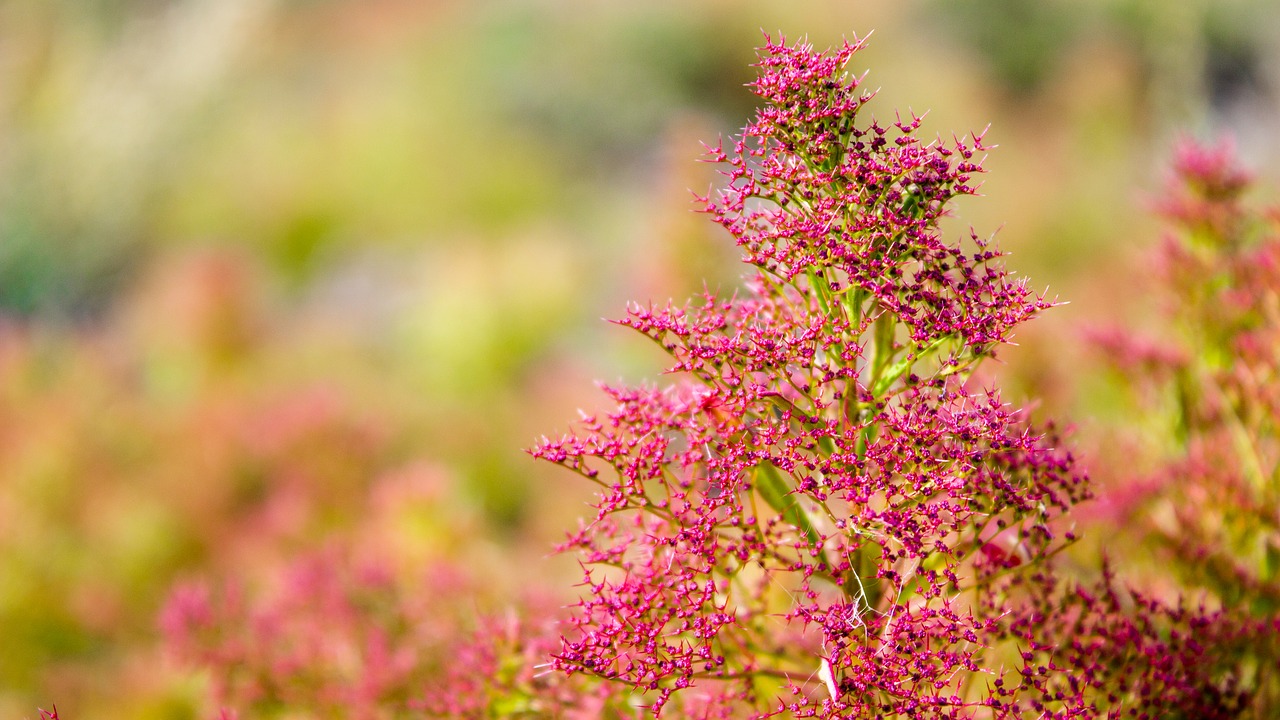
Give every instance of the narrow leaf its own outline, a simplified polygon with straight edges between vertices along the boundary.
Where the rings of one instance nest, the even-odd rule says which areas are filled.
[[[764,500],[788,522],[803,532],[813,546],[818,546],[822,541],[820,535],[799,503],[797,498],[784,480],[781,472],[771,463],[765,462],[757,467],[756,486]]]

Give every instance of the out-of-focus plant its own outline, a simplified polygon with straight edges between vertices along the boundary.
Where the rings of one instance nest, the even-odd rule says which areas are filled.
[[[1148,429],[1146,438],[1135,438],[1155,468],[1137,478],[1127,464],[1107,471],[1110,514],[1155,548],[1162,560],[1160,567],[1178,583],[1210,593],[1221,606],[1271,623],[1271,631],[1256,634],[1242,651],[1241,663],[1255,675],[1258,688],[1254,717],[1272,717],[1280,708],[1280,501],[1280,207],[1257,209],[1244,202],[1253,179],[1239,164],[1230,145],[1204,146],[1185,141],[1178,149],[1169,190],[1158,208],[1173,228],[1153,253],[1163,314],[1156,331],[1105,330],[1094,337],[1108,353],[1135,402],[1134,425]]]
[[[249,265],[235,255],[205,254],[161,266],[163,280],[142,289],[121,315],[127,318],[94,332],[64,333],[11,325],[0,328],[0,550],[0,714],[19,717],[42,701],[56,700],[64,715],[138,719],[182,716],[198,703],[191,681],[160,662],[155,618],[173,581],[194,573],[253,579],[330,538],[353,535],[379,547],[385,562],[416,564],[459,551],[464,537],[481,535],[482,515],[453,483],[453,468],[420,462],[413,419],[339,371],[332,356],[323,382],[298,369],[305,352],[296,339],[263,331],[273,323]],[[489,547],[471,538],[466,547]],[[285,366],[287,378],[271,369]]]
[[[195,1],[143,9],[140,3],[115,3],[114,13],[99,3],[9,3],[0,10],[0,132],[4,140],[0,156],[0,311],[6,315],[101,316],[116,295],[126,288],[154,243],[153,223],[177,168],[187,160],[203,116],[252,42],[268,3],[251,0]],[[129,19],[108,31],[106,17]]]
[[[722,165],[729,184],[704,207],[734,237],[754,271],[744,291],[728,299],[709,292],[692,306],[633,306],[620,324],[637,330],[669,353],[678,382],[669,387],[606,387],[618,406],[605,417],[585,417],[577,434],[544,440],[531,451],[598,484],[597,513],[562,546],[583,561],[583,593],[554,664],[562,671],[594,675],[642,695],[655,714],[673,705],[682,716],[913,717],[1146,717],[1163,708],[1197,717],[1227,717],[1249,694],[1218,655],[1240,632],[1236,623],[1192,608],[1171,608],[1133,594],[1106,575],[1095,589],[1059,581],[1050,559],[1072,539],[1064,513],[1088,492],[1070,454],[989,389],[975,388],[971,374],[1025,321],[1052,304],[1009,275],[985,239],[948,242],[939,226],[953,197],[974,193],[973,176],[981,170],[982,139],[922,142],[916,116],[885,123],[861,117],[871,95],[844,68],[863,43],[856,39],[829,53],[768,41],[754,88],[765,104],[731,147],[710,147],[708,159]]]
[[[354,557],[349,548],[334,547],[296,560],[274,573],[272,587],[247,588],[234,580],[215,587],[204,581],[182,585],[173,592],[162,616],[168,648],[186,663],[202,668],[211,678],[214,701],[252,717],[294,717],[302,711],[318,717],[370,719],[412,717],[473,718],[533,716],[597,718],[606,708],[587,687],[542,670],[552,636],[539,627],[554,614],[526,612],[536,619],[527,622],[515,613],[477,613],[473,604],[485,592],[462,569],[441,563],[410,585],[398,580],[394,571],[377,561]]]

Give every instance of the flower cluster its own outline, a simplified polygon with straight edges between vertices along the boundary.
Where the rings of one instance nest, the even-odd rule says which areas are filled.
[[[617,407],[603,417],[585,416],[574,434],[540,441],[532,455],[568,467],[599,486],[594,514],[561,547],[580,556],[584,588],[554,664],[566,673],[592,675],[648,705],[655,715],[674,705],[681,717],[1141,718],[1234,718],[1258,699],[1256,679],[1269,671],[1239,663],[1240,648],[1268,632],[1267,624],[1187,604],[1167,605],[1124,586],[1105,567],[1096,581],[1066,579],[1052,557],[1075,539],[1065,512],[1090,494],[1084,477],[1051,429],[1036,430],[993,389],[979,388],[973,372],[1025,321],[1052,304],[1005,271],[1000,254],[975,235],[951,242],[939,226],[953,197],[973,193],[983,139],[921,142],[919,116],[885,125],[861,118],[871,97],[844,68],[863,43],[856,39],[829,53],[769,40],[761,54],[755,90],[765,105],[728,150],[723,142],[708,151],[728,180],[723,191],[700,199],[706,211],[735,238],[753,269],[744,290],[727,298],[708,292],[688,306],[632,306],[620,323],[655,341],[670,357],[671,386],[605,387]],[[1221,178],[1204,186],[1226,193],[1239,182]],[[1211,228],[1233,222],[1215,214]]]
[[[772,41],[764,48],[754,89],[766,104],[733,145],[710,148],[709,159],[723,165],[728,187],[703,201],[706,211],[732,234],[755,271],[743,292],[726,299],[709,292],[693,306],[632,307],[620,323],[647,336],[667,352],[679,381],[671,387],[606,388],[618,407],[604,418],[586,417],[575,435],[543,440],[531,453],[571,469],[600,485],[596,515],[563,545],[583,559],[585,592],[556,660],[559,668],[613,679],[644,693],[654,712],[679,701],[682,714],[957,717],[978,709],[1013,713],[1031,692],[1042,705],[1056,701],[1033,681],[1037,669],[984,664],[987,653],[1013,648],[1008,576],[1029,572],[1071,540],[1058,519],[1088,492],[1071,456],[990,390],[968,383],[975,366],[1010,338],[1015,326],[1051,304],[1004,270],[1000,254],[971,232],[965,241],[948,241],[939,226],[953,197],[973,193],[983,139],[923,142],[920,117],[883,124],[860,117],[871,95],[843,69],[863,42],[856,40],[829,54]]]

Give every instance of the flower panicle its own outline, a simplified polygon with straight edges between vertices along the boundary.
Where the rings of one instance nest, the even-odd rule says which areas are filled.
[[[705,211],[729,231],[744,250],[746,261],[786,283],[806,277],[816,286],[810,292],[871,300],[899,317],[918,343],[949,335],[963,338],[970,347],[988,349],[1009,340],[1009,330],[1052,304],[1002,268],[1001,254],[973,234],[965,244],[945,241],[938,226],[955,196],[976,194],[975,176],[983,171],[984,135],[976,132],[967,140],[922,142],[918,136],[924,116],[897,117],[892,123],[862,122],[859,115],[874,94],[863,90],[861,77],[849,77],[843,69],[864,43],[856,38],[831,53],[817,53],[807,44],[766,43],[760,63],[761,77],[752,87],[765,104],[729,149],[722,142],[709,150],[706,159],[722,165],[726,184],[720,192],[699,198]]]
[[[656,716],[672,705],[682,717],[770,717],[1155,717],[1168,699],[1197,717],[1226,717],[1249,698],[1222,649],[1256,629],[1205,609],[1171,608],[1125,589],[1108,574],[1095,585],[1060,579],[1052,558],[1076,539],[1066,513],[1090,494],[1087,479],[1052,428],[1036,429],[994,389],[977,388],[972,373],[1024,322],[1053,304],[1003,268],[1001,253],[975,234],[949,241],[939,226],[955,196],[973,194],[985,140],[920,143],[917,114],[886,124],[861,119],[873,95],[844,70],[864,41],[857,38],[828,53],[767,38],[753,87],[764,105],[736,141],[707,149],[727,179],[721,192],[700,198],[705,210],[735,238],[752,270],[743,290],[727,298],[709,292],[685,305],[631,305],[619,323],[649,338],[669,355],[670,386],[606,387],[616,409],[584,420],[571,435],[538,444],[531,454],[571,468],[599,485],[594,516],[560,546],[580,558],[583,588],[553,664],[566,674],[591,676],[640,699]],[[1208,157],[1185,163],[1214,188],[1234,182]]]
[[[980,133],[968,141],[920,143],[921,117],[913,114],[885,125],[859,117],[872,95],[844,69],[864,41],[857,38],[830,52],[767,40],[754,88],[764,105],[734,143],[710,148],[706,159],[722,164],[727,183],[718,195],[701,198],[707,212],[733,236],[754,269],[742,290],[727,298],[708,292],[686,305],[631,305],[619,323],[646,336],[670,355],[671,387],[605,388],[617,406],[604,416],[585,418],[572,435],[542,441],[530,453],[583,474],[599,485],[595,517],[561,545],[582,560],[582,594],[554,662],[561,671],[593,675],[642,695],[655,715],[670,704],[728,715],[824,717],[896,712],[947,718],[983,705],[976,681],[985,649],[1006,637],[1002,576],[1036,567],[1071,541],[1058,525],[1068,508],[1087,494],[1085,478],[1052,435],[1033,430],[994,390],[975,390],[968,381],[977,365],[1008,340],[1014,327],[1051,305],[1003,269],[1000,253],[975,234],[949,241],[938,226],[954,196],[972,194],[985,145]]]

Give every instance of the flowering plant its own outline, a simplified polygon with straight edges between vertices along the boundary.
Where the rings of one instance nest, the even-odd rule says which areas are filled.
[[[871,94],[844,69],[864,41],[856,38],[831,52],[766,40],[753,89],[765,104],[736,141],[707,150],[729,181],[719,194],[701,198],[705,210],[734,237],[753,269],[744,291],[727,298],[709,292],[691,306],[633,306],[619,323],[647,336],[671,356],[672,386],[605,387],[618,406],[604,417],[585,417],[574,434],[540,441],[531,454],[572,469],[599,486],[595,515],[562,545],[582,559],[584,591],[554,664],[566,673],[589,673],[641,694],[656,715],[674,702],[683,716],[910,717],[1082,717],[1150,711],[1167,701],[1200,717],[1223,716],[1242,702],[1240,687],[1196,638],[1237,638],[1220,616],[1146,600],[1105,577],[1092,591],[1058,580],[1049,559],[1073,539],[1063,514],[1088,494],[1084,477],[1051,432],[1032,430],[1025,416],[973,381],[975,368],[1008,342],[1016,326],[1053,304],[1004,269],[1000,253],[971,231],[966,241],[947,241],[939,225],[954,197],[973,194],[984,148],[982,136],[923,143],[920,117],[864,121]]]
[[[1252,209],[1244,199],[1254,180],[1238,163],[1230,143],[1208,147],[1187,141],[1177,149],[1170,186],[1158,209],[1172,227],[1154,253],[1156,294],[1163,300],[1156,333],[1146,336],[1118,329],[1099,332],[1093,337],[1141,400],[1131,407],[1132,424],[1150,429],[1144,455],[1154,460],[1154,469],[1144,477],[1128,469],[1106,477],[1114,515],[1160,556],[1169,577],[1189,589],[1210,594],[1216,604],[1253,619],[1258,628],[1236,652],[1245,673],[1256,672],[1252,717],[1272,717],[1280,706],[1280,556],[1280,399],[1276,385],[1280,364],[1280,208]]]

